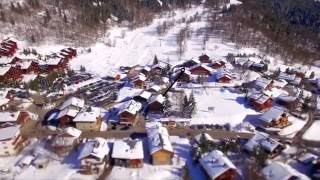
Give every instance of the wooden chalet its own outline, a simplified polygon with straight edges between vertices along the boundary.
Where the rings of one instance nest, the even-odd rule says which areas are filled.
[[[147,80],[146,76],[145,76],[141,74],[139,74],[139,75],[135,77],[132,79],[132,83],[134,88],[143,89],[147,88],[146,87],[146,78]]]
[[[231,73],[227,72],[229,71],[223,70],[218,71],[215,75],[216,75],[216,78],[217,82],[222,83],[230,83],[232,81],[232,77]]]
[[[147,134],[149,151],[152,158],[152,164],[155,165],[167,165],[172,164],[172,160],[174,153],[174,151],[172,145],[170,141],[168,130],[159,123],[157,123],[147,129]]]
[[[148,112],[158,113],[162,113],[163,111],[165,99],[165,97],[160,94],[156,95],[151,96],[149,100],[148,101]]]
[[[202,63],[211,63],[210,58],[208,55],[204,54],[200,56],[199,57],[199,61]]]
[[[18,69],[14,67],[10,66],[0,66],[0,82],[12,81],[16,81],[21,79],[22,75],[21,77],[21,71]]]
[[[300,109],[302,107],[302,103],[300,101],[298,97],[288,95],[284,94],[280,94],[282,95],[278,96],[276,100],[277,104],[278,104],[285,107],[286,108],[291,111],[294,111]]]
[[[54,152],[60,155],[65,155],[71,151],[77,144],[77,140],[80,136],[81,135],[81,131],[75,128],[71,127],[68,127],[64,128],[56,134],[52,136],[52,137],[49,142],[50,142],[50,147],[52,150]]]
[[[210,67],[214,68],[212,69],[216,69],[225,68],[226,67],[226,63],[224,61],[220,60],[221,61],[215,61],[210,64]]]
[[[274,107],[271,108],[260,116],[259,119],[259,120],[261,123],[262,127],[267,128],[283,128],[288,126],[291,124],[288,120],[288,116],[286,112],[282,109]]]
[[[81,110],[84,106],[84,100],[74,97],[72,97],[68,99],[59,106],[59,109],[60,111],[57,117],[58,121],[59,121],[61,126],[69,125],[76,116]]]
[[[139,168],[143,167],[143,162],[144,156],[143,145],[142,141],[137,139],[134,140],[130,139],[124,139],[120,140],[115,140],[114,144],[113,145],[112,155],[111,156],[113,160],[113,164],[116,166],[119,166],[131,168]]]
[[[11,40],[5,40],[1,42],[0,47],[0,56],[13,56],[15,53],[18,47],[17,48],[17,43]]]
[[[88,140],[82,144],[78,158],[80,162],[80,168],[79,172],[83,174],[99,174],[103,173],[104,169],[108,167],[110,159],[109,156],[110,149],[109,148],[107,140],[103,138],[97,137],[93,139]]]
[[[125,103],[119,108],[118,117],[119,115],[119,123],[125,125],[131,125],[131,126],[135,124],[137,119],[138,112],[141,110],[142,106],[142,104],[133,100],[130,101]]]
[[[281,153],[284,148],[284,146],[280,143],[274,139],[270,138],[268,134],[262,133],[256,133],[253,137],[246,142],[243,149],[250,153],[254,153],[255,149],[260,148],[264,150],[270,157],[274,157],[277,155]]]
[[[248,96],[249,102],[252,107],[258,111],[265,111],[271,108],[272,106],[273,101],[272,98],[265,94],[260,92],[254,92]]]
[[[196,75],[202,75],[207,76],[211,75],[212,71],[212,68],[211,68],[204,64],[197,64],[197,65],[190,67],[189,70],[191,73],[191,74]]]
[[[79,111],[72,121],[75,124],[76,128],[84,132],[87,132],[100,131],[101,126],[103,119],[101,115],[101,108],[97,107],[87,106],[83,108],[82,109],[80,112]]]
[[[201,157],[199,161],[202,168],[203,168],[206,173],[208,179],[215,180],[233,180],[237,179],[237,169],[235,166],[221,151],[217,150],[214,150],[209,153],[208,153]]]
[[[40,70],[39,65],[36,61],[30,60],[21,60],[16,63],[16,68],[20,70],[22,74],[39,73]]]

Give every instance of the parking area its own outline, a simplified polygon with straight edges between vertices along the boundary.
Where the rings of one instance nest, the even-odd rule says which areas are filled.
[[[117,98],[119,89],[121,86],[121,84],[115,82],[111,82],[107,80],[102,79],[100,80],[92,83],[84,86],[85,87],[80,88],[76,95],[77,96],[84,99],[88,104],[98,106],[102,106],[110,104],[114,102]]]

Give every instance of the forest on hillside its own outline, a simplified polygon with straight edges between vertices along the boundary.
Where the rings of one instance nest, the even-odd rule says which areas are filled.
[[[173,11],[177,8],[188,8],[192,5],[199,5],[203,3],[209,10],[208,26],[205,32],[207,36],[212,35],[221,37],[241,45],[257,47],[268,53],[279,54],[287,61],[301,61],[305,63],[310,63],[314,60],[320,60],[320,2],[311,0],[240,0],[243,4],[227,8],[226,5],[230,0],[114,0],[26,0],[24,1],[0,1],[0,17],[1,33],[6,34],[12,33],[17,34],[19,38],[27,40],[31,43],[38,43],[50,39],[62,43],[74,43],[77,45],[88,45],[94,42],[100,37],[104,35],[107,29],[114,25],[125,25],[132,29],[147,25],[152,22],[155,16],[164,12]]]

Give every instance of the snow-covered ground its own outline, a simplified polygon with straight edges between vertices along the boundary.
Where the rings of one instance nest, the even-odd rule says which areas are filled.
[[[193,90],[194,95],[197,103],[196,106],[196,113],[191,120],[191,124],[218,124],[223,125],[229,123],[233,127],[243,122],[249,120],[250,116],[260,114],[254,110],[246,105],[245,96],[244,94],[239,94],[231,90],[233,89],[221,88],[208,88],[204,89],[202,88]]]
[[[303,136],[303,139],[307,140],[316,141],[320,141],[320,137],[318,133],[320,132],[320,121],[315,121],[308,130],[307,130]]]

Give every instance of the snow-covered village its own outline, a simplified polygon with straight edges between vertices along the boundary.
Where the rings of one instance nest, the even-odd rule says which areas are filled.
[[[14,33],[12,22],[8,22],[8,32],[0,34],[0,179],[80,180],[85,179],[132,180],[203,180],[208,179],[225,180],[248,179],[282,180],[297,179],[320,179],[320,96],[320,59],[314,59],[312,63],[302,63],[286,59],[276,53],[267,53],[261,46],[245,45],[222,37],[224,30],[212,29],[208,32],[208,21],[215,13],[214,20],[218,22],[220,18],[228,17],[233,8],[240,7],[246,1],[230,0],[218,1],[223,4],[212,9],[205,0],[197,4],[191,4],[186,8],[177,8],[156,13],[149,23],[133,28],[129,21],[120,22],[117,16],[112,14],[108,21],[108,29],[91,44],[85,44],[47,40],[36,43]],[[6,6],[17,9],[28,7],[39,1],[22,0],[9,3],[1,0],[0,17]],[[37,17],[54,21],[54,14],[48,15],[51,10],[39,11]],[[65,11],[63,20],[71,22],[71,12]],[[163,7],[166,1],[154,0],[158,7]],[[99,7],[104,1],[92,1],[93,6]],[[30,40],[35,41],[38,31]],[[55,36],[67,36],[60,32]],[[253,33],[252,29],[246,33]]]

